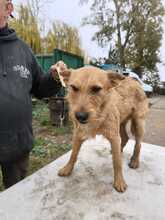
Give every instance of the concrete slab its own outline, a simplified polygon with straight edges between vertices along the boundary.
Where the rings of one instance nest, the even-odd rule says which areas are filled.
[[[94,140],[88,141],[83,144],[76,166],[71,176],[63,178],[57,176],[58,169],[65,164],[68,159],[70,152],[60,158],[14,186],[0,194],[0,220],[147,220],[165,220],[165,148],[143,143],[141,158],[141,165],[139,169],[135,170],[130,169],[127,165],[133,149],[132,146],[134,142],[130,141],[125,149],[123,156],[123,162],[124,174],[128,187],[127,191],[122,194],[115,191],[112,186],[113,178],[113,174],[112,159],[110,153],[110,147],[108,141],[99,136]]]

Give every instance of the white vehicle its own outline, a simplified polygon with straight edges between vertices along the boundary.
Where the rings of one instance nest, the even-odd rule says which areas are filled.
[[[125,70],[124,72],[123,70],[123,75],[128,76],[129,76],[140,82],[143,88],[143,89],[147,95],[151,95],[153,92],[153,87],[152,86],[145,83],[141,80],[137,74],[129,70]]]
[[[144,91],[147,95],[148,96],[150,96],[153,92],[153,88],[152,86],[145,83],[140,79],[138,75],[129,69],[126,69],[124,72],[118,65],[108,64],[101,64],[99,67],[104,70],[106,71],[111,70],[113,70],[119,73],[120,74],[122,74],[126,76],[129,76],[140,82]]]

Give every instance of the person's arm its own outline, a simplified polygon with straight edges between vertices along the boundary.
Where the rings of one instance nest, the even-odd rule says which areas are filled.
[[[61,87],[61,85],[60,81],[57,81],[54,79],[52,74],[50,70],[47,74],[43,72],[40,66],[37,62],[34,56],[33,57],[32,64],[31,69],[32,67],[32,74],[33,80],[31,93],[36,97],[39,98],[49,97],[54,95],[58,92]]]

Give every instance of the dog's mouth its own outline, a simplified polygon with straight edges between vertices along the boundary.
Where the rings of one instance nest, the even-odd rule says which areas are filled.
[[[89,122],[87,121],[77,121],[81,124],[87,124]]]

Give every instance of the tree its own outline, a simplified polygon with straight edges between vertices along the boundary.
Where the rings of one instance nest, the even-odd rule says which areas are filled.
[[[135,12],[136,18],[136,19],[134,23],[133,33],[130,39],[131,45],[134,45],[128,49],[127,52],[128,61],[132,66],[135,72],[140,73],[140,77],[142,75],[141,73],[146,69],[151,72],[157,72],[156,63],[160,62],[159,53],[159,49],[161,45],[162,33],[162,27],[161,25],[162,21],[162,17],[164,14],[164,9],[161,5],[157,5],[161,2],[157,1],[148,1],[144,2],[139,0],[139,4],[137,4]]]
[[[19,36],[31,47],[35,54],[40,53],[52,53],[52,52],[54,48],[58,48],[79,55],[83,55],[83,51],[81,48],[81,44],[79,35],[78,30],[74,27],[72,27],[65,23],[57,21],[52,24],[52,27],[43,37],[41,28],[39,27],[40,21],[39,23],[38,15],[39,11],[36,13],[33,12],[35,8],[35,7],[39,9],[39,7],[28,4],[29,5],[24,5],[20,4],[17,10],[17,18],[11,20],[10,24],[16,31]],[[35,3],[39,2],[39,0]]]
[[[82,55],[83,53],[83,52],[81,48],[81,44],[79,35],[78,30],[74,27],[69,26],[69,25],[63,22],[62,22],[57,21],[53,23],[52,28],[48,33],[45,40],[47,45],[47,52],[50,53],[51,53],[54,48],[58,48],[69,52],[74,53],[78,55]]]
[[[158,73],[159,72],[149,71],[146,70],[144,76],[144,80],[143,81],[148,84],[152,85],[152,86],[154,90],[154,92],[157,92],[160,81],[160,77]]]
[[[44,9],[45,5],[49,5],[53,2],[55,1],[52,0],[27,0],[27,5],[31,12],[31,13],[33,16],[34,17],[38,19],[39,19],[40,15],[43,15],[44,11]]]
[[[45,32],[44,25],[45,23],[40,20],[39,16],[42,10],[43,5],[44,1],[47,4],[53,2],[50,0],[49,1],[43,0],[28,0],[26,5],[20,4],[17,9],[17,17],[18,18],[11,20],[10,24],[16,31],[19,36],[31,47],[35,54],[40,53],[40,54],[45,53],[52,53],[52,52],[54,48],[58,48],[79,55],[83,55],[83,52],[81,48],[81,44],[79,34],[77,29],[65,23],[57,21],[53,23],[51,29],[48,30],[48,32]]]
[[[110,47],[108,55],[108,59],[105,59],[105,63],[108,64],[119,64],[119,56],[118,52],[116,48]]]
[[[119,60],[120,64],[124,67],[128,65],[141,72],[146,68],[152,70],[156,70],[156,63],[159,62],[159,55],[158,53],[162,36],[162,17],[164,14],[164,8],[162,4],[161,0],[152,0],[148,1],[144,0],[92,0],[91,11],[91,15],[83,20],[83,24],[85,25],[89,24],[97,26],[99,30],[94,34],[93,39],[97,41],[100,46],[103,47],[107,45],[115,45],[119,55]],[[89,0],[81,0],[81,2],[89,3]]]
[[[38,23],[36,17],[33,16],[29,7],[21,4],[18,8],[18,17],[10,22],[11,26],[15,29],[18,35],[31,47],[35,54],[36,53],[41,53],[41,38]]]

